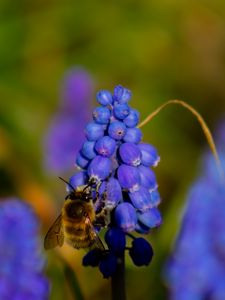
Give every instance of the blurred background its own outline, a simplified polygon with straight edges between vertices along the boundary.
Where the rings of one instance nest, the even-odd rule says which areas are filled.
[[[115,85],[120,84],[130,89],[133,94],[131,106],[139,110],[143,119],[158,106],[168,99],[182,99],[195,107],[202,115],[212,130],[220,118],[224,116],[225,104],[225,6],[224,0],[206,1],[183,0],[140,1],[128,0],[110,2],[94,0],[90,1],[54,0],[33,2],[25,0],[16,1],[0,0],[0,183],[0,194],[2,198],[13,195],[26,200],[33,206],[41,220],[42,237],[59,212],[65,195],[65,188],[63,183],[59,181],[58,176],[67,178],[75,172],[74,164],[77,148],[82,143],[81,128],[91,117],[91,109],[96,105],[95,98],[96,91],[103,89],[113,90]],[[178,106],[170,106],[143,128],[144,140],[156,146],[162,159],[156,170],[162,201],[160,208],[165,222],[158,230],[153,231],[149,237],[155,251],[155,255],[152,264],[146,268],[136,268],[127,260],[127,287],[128,299],[167,299],[167,289],[162,279],[162,268],[169,254],[180,225],[180,217],[188,187],[198,174],[199,160],[202,153],[208,146],[199,125],[190,113]],[[53,251],[46,253],[48,262],[46,272],[52,283],[51,300],[63,299],[69,294],[58,253],[64,257],[75,270],[80,285],[86,299],[107,299],[110,294],[110,282],[104,279],[97,269],[85,268],[81,266],[83,251],[73,251],[66,246],[59,251]],[[55,134],[58,141],[64,142],[63,132],[67,132],[69,141],[70,160],[59,162],[62,152],[50,140]],[[81,72],[88,87],[88,93],[84,95],[85,87],[72,91],[67,79],[74,73]],[[65,108],[63,102],[71,97],[77,102],[86,99],[85,106],[79,105],[73,110]],[[68,120],[75,122],[72,130],[70,125]]]

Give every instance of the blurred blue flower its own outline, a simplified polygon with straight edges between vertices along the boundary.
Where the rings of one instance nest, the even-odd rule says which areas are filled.
[[[142,137],[142,133],[140,129],[136,127],[139,121],[139,113],[127,104],[131,97],[131,92],[120,85],[115,87],[113,94],[106,90],[99,91],[97,94],[97,101],[101,105],[94,109],[93,116],[93,120],[86,125],[86,138],[76,160],[77,166],[83,170],[72,176],[70,182],[74,187],[78,186],[82,179],[82,183],[95,182],[96,188],[100,186],[95,200],[96,213],[101,206],[110,213],[110,222],[105,237],[109,250],[103,254],[99,262],[99,268],[105,277],[110,277],[115,270],[116,261],[126,247],[126,236],[131,237],[130,232],[135,231],[142,233],[148,233],[151,229],[160,225],[162,220],[160,213],[157,207],[160,202],[160,198],[157,188],[156,178],[152,167],[156,166],[159,161],[159,157],[157,151],[154,146],[141,142]],[[133,237],[133,241],[130,252],[132,259],[136,265],[146,265],[150,263],[152,256],[152,249],[149,243],[145,239],[137,240]],[[92,266],[96,264],[96,252],[90,252],[84,258],[83,264]],[[142,253],[139,243],[144,245]]]
[[[199,299],[204,299],[221,300],[225,299],[225,202],[225,186],[224,182],[221,178],[215,163],[214,157],[208,153],[203,157],[203,168],[202,173],[191,189],[187,197],[187,202],[182,223],[182,227],[176,242],[175,249],[165,269],[165,277],[171,292],[171,299],[188,300]],[[217,139],[217,144],[221,161],[225,172],[225,137],[224,133],[225,123],[222,123],[218,130]]]
[[[84,140],[84,129],[90,115],[91,103],[91,99],[93,95],[93,84],[90,75],[84,70],[80,68],[74,68],[68,72],[63,80],[61,92],[61,100],[58,111],[54,117],[50,125],[44,142],[45,163],[47,171],[61,173],[70,170],[74,164],[74,157],[78,152]]]
[[[49,281],[43,276],[44,259],[42,256],[40,248],[40,242],[38,237],[39,231],[39,226],[38,221],[31,208],[27,204],[17,199],[11,198],[0,201],[0,299],[8,300],[19,299],[23,300],[27,299],[32,300],[41,300],[48,299],[49,291]]]

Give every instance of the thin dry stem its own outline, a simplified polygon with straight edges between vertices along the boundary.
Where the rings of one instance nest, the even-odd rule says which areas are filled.
[[[185,102],[181,100],[173,99],[175,100],[170,100],[164,103],[151,113],[140,123],[138,127],[140,128],[149,122],[165,107],[171,104],[177,104],[182,106],[187,109],[195,116],[199,123],[204,133],[209,146],[215,158],[218,170],[223,181],[225,179],[224,174],[219,157],[217,151],[212,135],[206,123],[203,118],[198,111],[193,108],[192,106]]]

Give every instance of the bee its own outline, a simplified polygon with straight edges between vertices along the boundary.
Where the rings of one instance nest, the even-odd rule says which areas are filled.
[[[104,246],[97,233],[94,226],[102,225],[102,219],[104,219],[104,214],[102,210],[97,214],[94,209],[92,193],[92,182],[90,182],[86,185],[78,187],[75,190],[72,185],[63,179],[59,178],[69,185],[72,191],[66,196],[64,204],[61,213],[50,228],[47,233],[44,240],[44,249],[50,249],[59,246],[61,247],[65,242],[72,246],[74,249],[87,248],[92,249],[96,248],[100,250],[105,250]]]

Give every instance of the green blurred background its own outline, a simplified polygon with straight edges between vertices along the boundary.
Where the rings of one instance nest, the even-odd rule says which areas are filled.
[[[164,101],[171,99],[182,99],[195,107],[203,116],[212,130],[216,124],[217,120],[225,114],[225,0],[206,1],[180,0],[99,1],[45,0],[36,1],[20,0],[16,1],[0,0],[0,178],[1,197],[16,195],[25,199],[33,205],[41,219],[43,234],[59,211],[65,193],[64,187],[56,177],[62,174],[51,175],[43,168],[43,139],[52,117],[58,107],[60,83],[66,71],[73,66],[82,66],[94,77],[95,91],[99,89],[112,89],[118,83],[132,90],[133,94],[131,105],[140,111],[142,119]],[[149,238],[153,245],[155,252],[153,263],[148,268],[136,268],[127,260],[127,287],[128,299],[167,299],[167,293],[161,277],[163,265],[169,254],[180,223],[180,216],[188,188],[198,173],[199,157],[207,145],[200,127],[192,115],[181,107],[172,106],[164,110],[150,123],[143,128],[144,140],[151,143],[157,147],[162,159],[156,171],[163,201],[160,207],[165,222],[159,229],[152,232]],[[81,260],[84,252],[71,250],[65,246],[60,253],[70,262],[76,273],[86,299],[108,299],[110,294],[110,283],[102,278],[97,269],[81,268]],[[52,282],[51,300],[71,299],[69,290],[57,252],[51,250],[48,254],[47,273]]]

